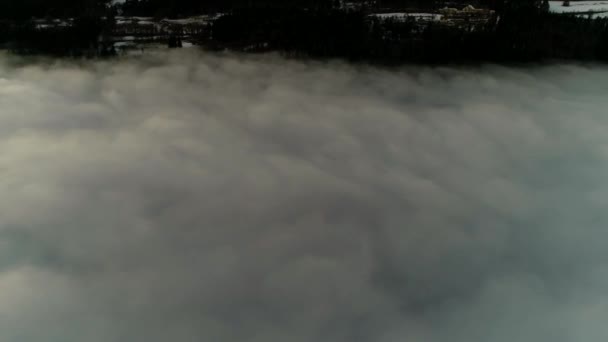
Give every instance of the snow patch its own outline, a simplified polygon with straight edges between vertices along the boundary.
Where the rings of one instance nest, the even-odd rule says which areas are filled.
[[[432,13],[420,13],[398,12],[393,13],[377,13],[369,15],[375,17],[385,20],[386,19],[401,20],[405,20],[409,18],[412,18],[416,20],[427,21],[439,21],[444,17],[440,14]]]
[[[578,13],[585,12],[583,13],[592,12],[608,12],[608,1],[571,1],[569,6],[563,6],[563,1],[549,1],[550,8],[550,12],[557,13]]]

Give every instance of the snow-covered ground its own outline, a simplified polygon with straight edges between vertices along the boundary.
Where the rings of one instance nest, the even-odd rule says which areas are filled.
[[[549,1],[550,7],[550,11],[556,13],[573,13],[604,12],[608,12],[608,1],[600,1],[597,0],[593,1],[571,1],[569,6],[563,6],[563,1]]]
[[[416,13],[398,12],[393,13],[377,13],[369,15],[382,19],[405,20],[409,18],[413,18],[417,20],[426,21],[437,21],[442,19],[442,15],[433,13]]]
[[[207,24],[215,20],[224,15],[224,14],[219,13],[221,14],[212,15],[208,15],[198,16],[180,19],[164,19],[160,21],[168,23],[181,25],[196,24]]]
[[[215,20],[224,14],[217,14],[215,15],[208,15],[191,17],[179,19],[172,19],[164,18],[166,19],[156,20],[151,17],[126,17],[120,16],[116,18],[118,25],[132,24],[145,25],[149,25],[159,23],[163,23],[180,25],[199,24],[207,24]]]
[[[127,17],[123,16],[118,16],[116,17],[117,21],[125,20],[132,21],[152,21],[155,19],[152,17],[145,17],[131,16]]]
[[[36,27],[36,28],[41,29],[56,28],[61,27],[68,27],[72,25],[71,21],[73,20],[69,19],[67,20],[53,19],[34,19],[33,21]]]
[[[595,19],[598,18],[608,18],[608,12],[604,12],[600,13],[595,13],[591,15],[591,18]]]

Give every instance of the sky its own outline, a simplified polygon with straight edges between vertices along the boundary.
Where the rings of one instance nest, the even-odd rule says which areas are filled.
[[[145,341],[314,342],[414,342],[599,341],[608,339],[608,255],[607,242],[608,162],[607,69],[603,66],[577,65],[513,68],[487,65],[473,68],[412,67],[383,69],[332,62],[297,62],[270,55],[247,56],[180,51],[158,52],[115,60],[75,62],[0,56],[0,341],[91,342]]]

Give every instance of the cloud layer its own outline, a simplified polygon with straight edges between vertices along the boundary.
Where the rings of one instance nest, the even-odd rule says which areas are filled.
[[[557,66],[522,69],[489,66],[472,69],[414,68],[383,70],[337,63],[302,63],[271,57],[212,56],[185,51],[102,62],[20,61],[6,55],[0,59],[0,341],[91,342],[137,341],[320,342],[415,342],[600,341],[608,338],[608,226],[608,163],[607,68],[595,66]]]

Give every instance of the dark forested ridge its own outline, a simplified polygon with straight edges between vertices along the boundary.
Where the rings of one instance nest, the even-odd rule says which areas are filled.
[[[422,22],[414,18],[398,19],[371,15],[365,10],[346,11],[336,8],[329,10],[293,8],[278,8],[271,9],[260,7],[243,8],[217,20],[213,27],[214,42],[222,47],[226,46],[253,51],[269,51],[277,50],[292,56],[338,57],[347,59],[390,63],[416,62],[423,63],[454,63],[487,61],[501,63],[539,61],[553,59],[594,60],[608,61],[608,18],[594,18],[590,15],[569,15],[548,13],[548,1],[539,0],[503,1],[484,0],[464,2],[382,0],[375,3],[373,12],[389,12],[406,8],[415,8],[442,13],[451,20]],[[467,3],[483,9],[462,14],[441,11],[445,7],[463,8]]]
[[[116,53],[112,34],[138,34],[164,38],[173,46],[181,46],[182,37],[210,49],[228,49],[251,52],[277,51],[292,57],[342,58],[351,60],[394,64],[408,62],[435,63],[453,63],[486,61],[503,63],[563,59],[608,61],[608,19],[601,17],[549,13],[549,2],[545,0],[482,0],[460,1],[400,0],[291,0],[127,0],[121,3],[113,3],[109,0],[7,0],[0,3],[0,42],[4,47],[20,53],[43,53],[59,55],[111,55]],[[204,24],[170,25],[184,18],[221,13]],[[141,29],[135,24],[123,24],[130,19],[142,17],[151,25]],[[425,12],[424,16],[395,17],[387,14],[393,12]],[[41,25],[41,20],[58,23]],[[435,15],[443,20],[427,20]]]
[[[372,18],[360,12],[328,11],[280,10],[274,11],[250,9],[236,12],[218,19],[214,26],[214,38],[220,45],[246,47],[256,51],[278,50],[290,55],[303,55],[323,57],[340,57],[356,60],[379,61],[390,63],[410,62],[435,63],[488,61],[497,62],[521,62],[553,59],[608,60],[608,20],[547,13],[535,7],[509,7],[496,13],[486,21],[475,23],[466,23],[459,27],[432,22],[421,25],[414,20],[399,20]]]
[[[43,17],[47,16],[58,17],[72,17],[87,14],[93,14],[102,15],[110,6],[111,0],[4,0],[0,2],[0,18],[4,19],[25,20],[34,17]]]

